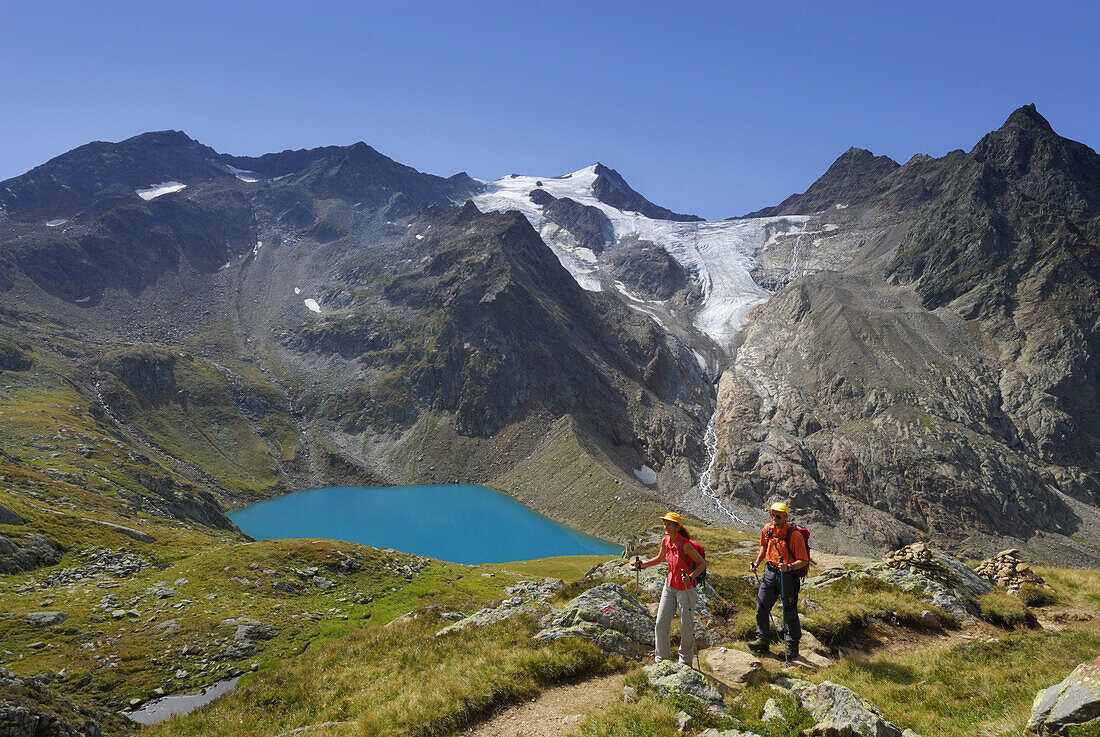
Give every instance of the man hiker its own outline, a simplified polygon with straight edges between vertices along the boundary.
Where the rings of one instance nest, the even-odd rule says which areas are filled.
[[[767,561],[766,570],[759,584],[756,615],[757,627],[756,639],[746,644],[753,652],[768,652],[770,645],[769,615],[778,597],[783,599],[783,620],[785,625],[787,653],[789,658],[798,658],[801,629],[797,609],[798,596],[801,578],[795,571],[808,567],[810,559],[805,538],[788,523],[789,507],[781,502],[772,505],[769,510],[771,521],[761,532],[759,555],[749,568],[755,573],[761,561]]]
[[[655,557],[645,561],[636,560],[631,566],[638,570],[668,561],[668,572],[658,608],[655,627],[655,662],[671,659],[671,621],[678,608],[680,616],[680,630],[679,663],[691,666],[694,653],[693,611],[697,603],[698,594],[694,584],[706,568],[706,560],[693,543],[680,515],[674,512],[669,512],[661,518],[665,533],[659,554]]]

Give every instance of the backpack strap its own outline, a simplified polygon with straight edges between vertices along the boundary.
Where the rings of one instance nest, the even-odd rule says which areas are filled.
[[[785,541],[792,562],[796,559],[790,546],[790,536],[793,531],[793,525],[788,524],[788,532],[785,538],[780,538],[775,532],[775,528],[774,524],[769,524],[766,529],[766,540],[769,541],[774,537]]]

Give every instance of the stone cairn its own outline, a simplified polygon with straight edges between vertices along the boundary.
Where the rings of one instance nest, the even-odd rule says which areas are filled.
[[[918,574],[945,584],[951,584],[950,572],[933,554],[924,543],[918,542],[894,551],[889,552],[884,555],[884,560],[887,565],[898,570],[906,570],[914,574]]]
[[[1014,593],[1018,592],[1022,585],[1033,585],[1045,588],[1050,588],[1042,578],[1032,571],[1028,563],[1023,560],[1018,549],[1009,549],[999,552],[994,556],[982,562],[976,569],[976,573],[996,585],[1002,586]]]

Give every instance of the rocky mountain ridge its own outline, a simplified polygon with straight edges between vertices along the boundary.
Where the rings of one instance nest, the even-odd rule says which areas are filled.
[[[923,533],[939,536],[945,546],[988,555],[1001,539],[1017,540],[1039,555],[1094,561],[1098,482],[1095,386],[1097,326],[1097,175],[1100,157],[1085,146],[1058,137],[1031,105],[1014,112],[1002,128],[984,137],[970,153],[954,152],[940,159],[916,157],[902,167],[850,150],[804,195],[782,204],[783,212],[813,211],[836,224],[836,239],[857,254],[846,262],[829,262],[829,248],[807,258],[815,266],[759,309],[719,390],[719,489],[752,507],[776,496],[788,496],[814,520],[845,519],[840,546],[894,546]]]
[[[1097,249],[1100,158],[1086,146],[1061,139],[1030,105],[967,152],[897,162],[852,148],[803,194],[741,219],[710,223],[653,205],[603,164],[551,179],[512,175],[493,182],[421,174],[361,144],[242,157],[220,154],[176,131],[144,134],[120,143],[86,145],[0,185],[0,367],[12,419],[21,403],[62,403],[83,449],[105,436],[135,457],[104,471],[78,450],[50,478],[108,478],[82,484],[104,497],[206,526],[218,520],[201,488],[230,506],[273,493],[350,478],[376,483],[479,481],[495,484],[550,515],[604,535],[622,533],[648,506],[678,506],[703,517],[726,518],[694,485],[709,466],[715,494],[747,520],[774,498],[790,500],[813,525],[823,548],[873,553],[927,537],[952,550],[984,554],[1011,545],[1035,557],[1096,561],[1100,497],[1096,465]],[[27,428],[5,441],[22,473],[42,455],[69,451]],[[549,485],[539,466],[567,455],[576,468]],[[712,418],[718,450],[709,458],[703,436]]]

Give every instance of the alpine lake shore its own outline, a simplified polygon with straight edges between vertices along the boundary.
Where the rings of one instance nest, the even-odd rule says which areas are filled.
[[[221,537],[166,520],[154,524],[153,542],[136,539],[135,532],[59,513],[49,502],[0,492],[0,504],[68,549],[56,564],[28,573],[0,575],[0,667],[9,671],[10,703],[69,725],[98,724],[105,735],[449,735],[468,730],[509,706],[529,701],[550,688],[610,673],[624,673],[633,698],[589,713],[570,727],[574,735],[674,735],[690,715],[689,733],[737,727],[765,737],[799,735],[816,721],[798,700],[775,691],[770,683],[785,675],[847,686],[874,704],[894,724],[924,735],[1021,735],[1036,694],[1100,652],[1100,582],[1093,571],[1034,567],[1051,588],[1010,594],[1001,589],[973,600],[980,616],[960,619],[896,584],[861,576],[801,592],[802,626],[831,654],[828,667],[784,670],[779,659],[766,660],[761,678],[742,686],[721,715],[688,696],[663,696],[649,685],[637,663],[576,638],[536,640],[537,611],[433,637],[442,628],[480,609],[504,606],[536,582],[559,578],[563,584],[545,603],[555,608],[610,578],[649,606],[655,597],[620,566],[617,577],[606,556],[580,556],[486,565],[460,565],[347,543],[315,539],[244,542],[227,532]],[[711,644],[741,651],[754,629],[755,586],[746,569],[757,545],[756,533],[694,523],[695,535],[707,548],[713,594],[709,599]],[[233,691],[188,714],[145,728],[119,713],[162,695],[192,690],[243,674]],[[856,572],[876,562],[816,554],[817,569]],[[763,722],[764,704],[771,698],[784,717]],[[650,530],[638,553],[655,552],[656,531]],[[21,525],[1,524],[0,534],[18,535]],[[1085,726],[1069,735],[1093,735]]]

